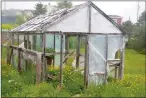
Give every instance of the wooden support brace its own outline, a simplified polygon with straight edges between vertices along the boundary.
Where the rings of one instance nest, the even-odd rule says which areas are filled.
[[[65,63],[69,57],[70,56],[75,52],[73,51],[69,54],[68,53],[68,57],[67,54],[64,60],[63,63]]]

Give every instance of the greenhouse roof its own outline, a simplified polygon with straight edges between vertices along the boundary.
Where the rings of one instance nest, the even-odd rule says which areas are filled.
[[[118,24],[116,23],[107,15],[94,4],[90,1],[88,1],[84,3],[73,7],[69,9],[62,9],[55,12],[53,12],[49,14],[40,15],[32,19],[21,25],[17,27],[10,31],[35,31],[39,30],[50,31],[54,31],[71,32],[89,32],[88,28],[91,23],[91,33],[123,33],[124,31],[120,28]],[[88,5],[91,5],[91,20],[89,24],[89,8]]]

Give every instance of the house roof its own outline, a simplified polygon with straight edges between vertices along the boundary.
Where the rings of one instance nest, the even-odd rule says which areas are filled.
[[[115,15],[108,15],[109,17],[114,18],[123,18],[121,16]]]
[[[123,32],[121,33],[125,32],[120,28],[118,24],[116,23],[107,15],[94,4],[90,1],[87,2],[76,6],[75,6],[69,9],[62,9],[58,11],[50,13],[48,16],[48,14],[40,15],[19,26],[12,30],[13,31],[33,31],[43,29],[53,31],[51,30],[60,31],[64,31],[75,30],[75,29],[80,32],[84,31],[83,29],[86,29],[89,27],[85,26],[86,23],[85,22],[86,20],[87,22],[88,18],[83,18],[85,17],[87,17],[88,11],[87,9],[89,4],[92,6],[92,10],[95,10],[99,13],[94,13],[96,14],[100,14],[101,19],[103,19],[104,16],[104,21],[108,23],[106,24],[110,24],[106,26],[102,25],[102,27],[99,27],[100,25],[98,27],[102,29],[100,30],[98,30],[97,33],[102,33],[102,30],[105,30],[105,28],[111,28],[111,31],[114,33],[118,33]],[[93,19],[94,24],[93,22],[92,25],[96,25],[97,22],[99,24],[98,20],[95,23]],[[96,16],[100,16],[98,15],[93,15],[94,17],[92,17],[97,19]],[[84,28],[80,27],[84,24]],[[94,26],[93,28],[97,29],[95,28],[98,28]],[[104,33],[109,31],[106,30]],[[82,24],[80,22],[84,21]],[[79,29],[80,28],[82,28],[82,29],[83,30]],[[71,25],[70,26],[70,27],[67,26]],[[82,15],[80,14],[83,13]],[[82,18],[84,19],[83,21]],[[70,28],[73,27],[75,28]],[[95,31],[97,30],[92,30]],[[67,20],[69,21],[66,21]]]

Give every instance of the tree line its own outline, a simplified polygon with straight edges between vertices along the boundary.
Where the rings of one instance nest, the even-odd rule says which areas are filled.
[[[130,20],[123,22],[121,26],[125,31],[128,38],[128,41],[126,45],[127,48],[135,49],[137,51],[141,53],[145,53],[145,48],[146,42],[145,38],[146,36],[145,34],[146,30],[145,32],[146,28],[146,11],[143,11],[140,16],[137,22],[136,23],[132,23],[132,21]]]

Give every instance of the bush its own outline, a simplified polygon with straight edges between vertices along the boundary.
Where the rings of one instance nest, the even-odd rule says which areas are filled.
[[[3,68],[2,73],[2,96],[12,96],[12,93],[17,92],[21,92],[22,88],[22,84],[23,86],[22,81],[22,80],[20,76],[19,75],[18,71],[16,69],[12,68],[12,66],[11,65],[7,65],[6,62],[3,61],[2,64],[2,70]]]
[[[63,80],[64,88],[72,94],[72,95],[77,94],[82,92],[84,88],[84,85],[83,74],[80,73],[82,72],[78,70],[74,70],[73,68],[68,67],[64,69],[63,74]]]

